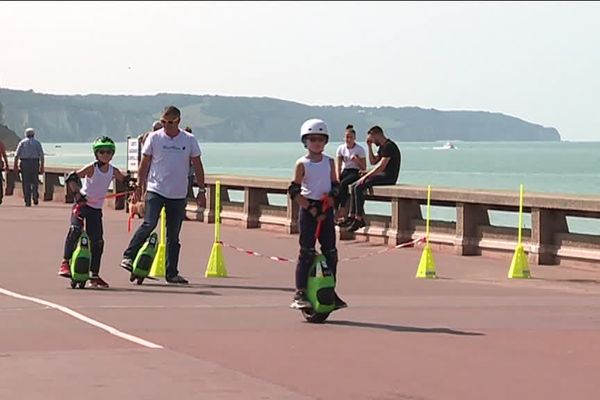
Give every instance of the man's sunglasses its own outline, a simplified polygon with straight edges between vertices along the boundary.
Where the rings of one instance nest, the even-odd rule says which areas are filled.
[[[177,119],[171,120],[170,121],[162,119],[159,121],[164,125],[170,124],[168,125],[174,124],[178,122],[179,122],[180,119],[178,117]]]

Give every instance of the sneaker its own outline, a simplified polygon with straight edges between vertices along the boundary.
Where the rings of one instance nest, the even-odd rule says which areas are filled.
[[[93,287],[109,288],[109,284],[102,279],[102,278],[97,275],[96,276],[92,276],[90,279],[90,286]]]
[[[294,301],[290,304],[290,308],[295,309],[307,309],[312,308],[312,305],[308,299],[305,292],[303,291],[297,291],[294,297]]]
[[[354,232],[361,228],[365,227],[366,225],[365,221],[363,220],[355,219],[350,226],[349,225],[347,231],[350,232]]]
[[[38,199],[34,199],[33,202],[34,205],[38,205],[39,204],[39,200]]]
[[[63,260],[60,266],[59,272],[58,274],[63,277],[68,278],[72,277],[71,276],[70,266],[69,261],[65,260]]]
[[[133,260],[129,258],[125,257],[126,258],[123,258],[120,264],[120,266],[130,272],[133,270]]]
[[[166,280],[168,283],[181,284],[187,284],[189,283],[188,280],[187,280],[179,275],[176,275],[176,276],[168,278],[166,278]]]
[[[348,227],[353,223],[355,219],[353,217],[349,217],[338,223],[338,226],[343,228]]]
[[[334,306],[335,304],[335,310],[346,308],[348,307],[348,304],[339,297],[337,293],[335,293]]]

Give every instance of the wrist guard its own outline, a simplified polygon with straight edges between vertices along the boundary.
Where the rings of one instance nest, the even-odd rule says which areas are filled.
[[[323,209],[322,202],[318,200],[309,200],[309,205],[306,210],[312,213],[313,208],[315,211],[315,215],[314,213],[315,218],[318,217],[323,214]]]
[[[136,178],[132,177],[130,173],[129,172],[126,176],[125,174],[125,178],[124,182],[129,190],[131,190],[135,188],[137,180]]]
[[[74,182],[77,186],[81,187],[81,180],[75,171],[71,171],[65,178],[65,185],[67,185],[71,182]]]
[[[301,185],[294,182],[291,182],[291,183],[287,190],[289,195],[292,200],[298,195],[301,193]]]
[[[75,192],[74,195],[75,202],[79,204],[82,204],[87,202],[87,197],[86,195],[79,192]]]
[[[340,184],[337,182],[331,182],[331,189],[328,194],[329,197],[336,198],[339,196],[340,192]]]

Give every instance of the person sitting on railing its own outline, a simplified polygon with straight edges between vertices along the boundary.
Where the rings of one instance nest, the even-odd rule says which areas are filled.
[[[347,216],[348,211],[347,206],[349,185],[360,179],[360,171],[366,170],[366,153],[364,148],[356,142],[356,132],[353,125],[347,125],[345,133],[345,142],[338,147],[336,153],[336,170],[338,179],[340,183],[339,195],[336,201],[337,218],[343,218],[339,225],[342,226],[348,221]]]
[[[369,153],[369,159],[371,164],[376,166],[369,171],[351,186],[353,200],[350,215],[351,222],[348,223],[348,231],[353,232],[365,226],[364,215],[365,192],[374,186],[389,185],[395,184],[398,178],[401,162],[401,154],[397,145],[390,139],[386,137],[381,127],[374,126],[368,130],[366,141]],[[377,156],[374,154],[371,145],[374,144],[378,146]]]

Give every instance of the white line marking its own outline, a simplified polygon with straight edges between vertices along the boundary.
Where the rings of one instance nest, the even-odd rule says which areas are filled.
[[[244,309],[267,308],[277,308],[286,309],[289,307],[284,303],[278,303],[276,304],[242,304],[218,305],[214,304],[182,305],[170,306],[172,305],[109,305],[87,306],[78,307],[81,309]]]
[[[82,310],[116,309],[132,310],[137,309],[151,310],[156,309],[244,309],[267,308],[277,308],[286,309],[289,307],[284,303],[278,303],[274,304],[248,304],[212,305],[208,304],[188,305],[110,305],[78,306],[77,309]],[[42,311],[52,309],[49,307],[45,306],[43,307],[8,307],[4,308],[0,307],[0,312],[27,311]]]
[[[112,327],[98,321],[94,320],[67,307],[40,299],[23,295],[1,288],[0,289],[0,293],[19,299],[25,300],[44,305],[62,312],[91,325],[104,330],[113,335],[148,348],[157,349],[163,349],[163,346],[153,343],[129,334],[120,331]]]

